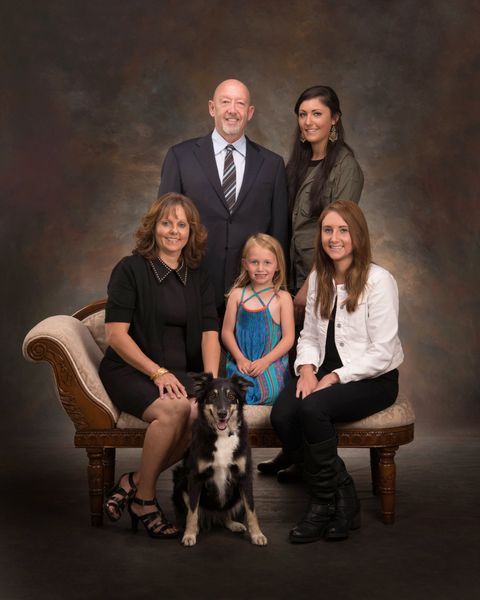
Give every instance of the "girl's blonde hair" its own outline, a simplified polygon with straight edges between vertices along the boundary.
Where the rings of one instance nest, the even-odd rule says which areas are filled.
[[[322,222],[329,212],[336,212],[348,225],[352,243],[353,260],[345,275],[345,286],[347,293],[345,304],[346,310],[350,313],[355,311],[358,305],[359,299],[367,284],[368,275],[372,258],[369,232],[367,223],[363,213],[355,202],[343,200],[333,202],[323,210],[318,221],[316,245],[315,268],[317,275],[317,288],[315,304],[315,312],[319,312],[321,317],[325,319],[330,318],[335,293],[334,284],[335,267],[333,261],[325,252],[322,245]]]
[[[277,262],[277,270],[274,275],[273,280],[274,289],[277,294],[280,289],[286,289],[286,271],[285,260],[283,250],[278,240],[270,235],[262,233],[256,233],[248,238],[243,248],[242,255],[241,270],[239,275],[228,292],[227,297],[230,295],[234,288],[244,287],[250,283],[250,279],[247,271],[244,265],[244,261],[247,257],[249,252],[255,244],[273,253]]]

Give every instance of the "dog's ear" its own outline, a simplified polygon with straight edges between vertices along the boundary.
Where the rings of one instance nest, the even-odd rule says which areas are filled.
[[[245,378],[237,374],[234,374],[231,378],[231,380],[241,392],[243,399],[249,387],[253,386],[253,383]]]
[[[194,383],[193,387],[193,391],[194,395],[198,400],[202,399],[205,393],[207,388],[213,379],[213,374],[208,372],[202,373],[195,373],[189,374]]]

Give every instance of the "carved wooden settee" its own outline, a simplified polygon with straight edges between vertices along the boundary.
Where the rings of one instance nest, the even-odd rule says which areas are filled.
[[[59,315],[50,317],[37,324],[25,337],[23,351],[25,358],[33,362],[47,361],[53,367],[57,394],[63,407],[73,422],[76,430],[74,441],[76,447],[85,448],[88,456],[88,479],[92,526],[102,526],[102,507],[104,494],[113,484],[115,473],[115,448],[142,448],[146,423],[129,414],[121,412],[112,404],[99,378],[97,369],[106,347],[104,321],[105,300],[100,300],[81,309],[72,316]],[[414,434],[414,413],[408,399],[400,395],[395,404],[388,409],[360,421],[339,425],[337,429],[340,448],[370,448],[370,458],[373,492],[380,496],[383,522],[390,525],[395,520],[395,485],[396,475],[394,457],[399,446],[411,442]],[[263,406],[247,406],[245,410],[250,433],[251,447],[279,447],[279,442],[270,425],[269,418],[270,408]]]

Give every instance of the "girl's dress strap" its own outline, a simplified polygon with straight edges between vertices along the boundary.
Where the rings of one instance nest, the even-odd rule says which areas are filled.
[[[250,296],[244,300],[243,299],[243,293],[242,296],[242,302],[245,304],[249,300],[255,297],[257,297],[259,301],[262,305],[263,307],[267,306],[259,295],[260,294],[274,288],[270,287],[267,287],[257,292],[254,289],[252,285],[251,287],[253,293]]]
[[[268,301],[266,306],[268,307],[271,302],[276,295],[277,295],[276,292],[274,292]],[[266,288],[269,289],[273,289],[271,288]]]
[[[263,289],[258,292],[255,292],[255,291],[252,286],[252,291],[256,294],[260,294],[267,291],[271,289],[273,289],[273,287],[267,287]]]

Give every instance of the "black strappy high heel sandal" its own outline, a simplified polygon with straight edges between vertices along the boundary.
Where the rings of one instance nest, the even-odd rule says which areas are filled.
[[[115,522],[119,520],[125,508],[129,503],[133,497],[136,491],[136,486],[133,478],[134,472],[122,474],[119,480],[109,492],[103,506],[104,507],[104,511],[109,519],[113,522]],[[128,482],[130,486],[130,490],[127,492],[121,485],[122,479],[128,475]],[[114,496],[119,496],[119,498],[115,498]]]
[[[156,499],[148,500],[143,500],[135,496],[128,505],[128,509],[131,519],[132,530],[137,531],[138,529],[138,521],[140,520],[144,526],[149,536],[156,539],[170,539],[179,537],[180,531],[178,530],[172,533],[166,533],[166,530],[175,527],[172,523],[168,522]],[[140,506],[155,506],[157,510],[141,515],[134,513],[131,507],[131,503],[134,503]]]

